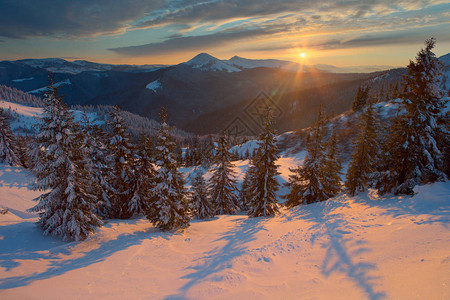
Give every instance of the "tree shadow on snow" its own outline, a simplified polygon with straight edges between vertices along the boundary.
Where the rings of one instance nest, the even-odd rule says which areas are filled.
[[[44,259],[49,261],[47,269],[42,272],[35,272],[29,275],[0,278],[0,289],[9,289],[28,285],[34,281],[46,279],[58,276],[72,270],[83,268],[95,263],[103,261],[110,256],[117,252],[142,243],[143,240],[149,238],[149,230],[121,234],[115,239],[104,242],[99,241],[99,247],[85,252],[78,252],[85,255],[72,259],[63,259],[60,254],[70,255],[74,247],[82,243],[96,242],[96,236],[83,242],[65,242],[46,236],[43,237],[37,225],[30,222],[24,222],[22,223],[0,227],[0,234],[3,238],[0,250],[0,266],[4,267],[8,271],[21,265],[17,260],[40,260]],[[169,234],[160,232],[155,228],[151,228],[152,233],[151,237],[157,237],[158,233],[162,235]],[[113,220],[112,224],[119,222],[135,222],[138,220],[119,221]]]
[[[368,295],[369,299],[381,299],[386,297],[385,293],[377,289],[377,277],[370,275],[371,271],[376,270],[376,264],[357,260],[363,259],[360,255],[371,250],[364,245],[368,242],[361,239],[354,239],[356,230],[349,222],[345,220],[346,215],[334,212],[334,210],[348,204],[330,200],[331,202],[323,202],[310,205],[301,205],[297,208],[293,208],[299,210],[298,217],[313,223],[310,230],[311,234],[311,244],[314,244],[318,239],[324,237],[324,242],[320,245],[327,250],[321,268],[322,273],[327,277],[336,272],[343,273]]]
[[[256,239],[255,234],[263,230],[267,230],[264,225],[268,219],[261,217],[256,218],[248,218],[235,220],[239,223],[233,230],[227,231],[218,239],[215,241],[225,241],[226,243],[223,247],[214,249],[203,254],[205,255],[197,260],[204,262],[199,265],[187,268],[194,270],[194,272],[182,278],[190,280],[180,288],[180,294],[176,295],[170,295],[164,299],[186,299],[186,293],[194,286],[206,280],[221,281],[222,279],[219,275],[215,276],[211,276],[228,268],[232,268],[232,262],[234,258],[239,257],[246,253],[247,248],[246,244]]]

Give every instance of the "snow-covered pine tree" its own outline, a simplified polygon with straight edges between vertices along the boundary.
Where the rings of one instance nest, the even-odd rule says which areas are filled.
[[[280,187],[276,177],[279,173],[277,171],[277,167],[275,163],[278,158],[278,147],[276,146],[275,133],[272,127],[272,117],[270,109],[268,109],[265,115],[264,130],[259,139],[259,147],[255,154],[251,159],[252,169],[250,175],[248,188],[250,201],[248,214],[250,217],[269,216],[275,215],[278,211],[276,193]]]
[[[395,194],[413,194],[413,187],[420,183],[432,182],[447,179],[444,170],[444,149],[449,139],[449,134],[445,127],[445,122],[443,112],[446,102],[440,98],[444,96],[444,91],[440,88],[441,72],[441,63],[432,51],[435,45],[435,39],[431,38],[425,41],[425,48],[418,52],[415,62],[411,61],[408,67],[408,73],[403,79],[404,91],[401,96],[401,106],[406,112],[397,116],[393,121],[387,141],[386,152],[386,165],[376,186],[381,194],[391,192]]]
[[[325,126],[325,118],[322,109],[320,107],[317,119],[311,130],[311,132],[308,136],[306,144],[306,148],[307,154],[303,165],[289,170],[294,174],[289,176],[289,180],[285,185],[290,188],[290,192],[283,197],[287,199],[287,207],[293,207],[303,203],[307,204],[326,200],[335,195],[334,185],[329,185],[332,180],[327,176],[331,175],[326,173],[327,157],[324,140],[327,134],[327,130]]]
[[[252,171],[252,166],[249,166],[246,171],[241,185],[241,189],[239,191],[239,201],[241,210],[246,211],[248,211],[250,203],[250,193],[249,189],[250,174]]]
[[[111,196],[114,192],[109,182],[109,177],[111,173],[111,161],[112,157],[108,155],[108,150],[106,146],[107,142],[107,135],[102,127],[91,123],[84,113],[82,128],[84,135],[84,145],[88,159],[89,165],[88,165],[91,176],[92,183],[92,193],[97,200],[96,210],[96,214],[100,217],[104,219],[112,217],[111,212],[112,214]]]
[[[342,188],[340,174],[341,176],[342,165],[341,160],[339,156],[338,142],[337,133],[334,127],[331,136],[326,144],[327,151],[326,157],[324,174],[325,174],[324,180],[330,195],[335,195],[340,192]]]
[[[346,180],[345,184],[347,193],[352,196],[360,192],[364,192],[370,185],[373,179],[374,171],[376,173],[379,156],[379,146],[377,117],[371,102],[360,117],[359,133],[353,144],[353,152],[346,176]]]
[[[214,210],[208,196],[208,192],[206,183],[201,172],[199,172],[194,179],[193,183],[192,188],[193,189],[190,203],[191,205],[191,211],[194,216],[199,219],[209,218],[214,217]]]
[[[34,189],[46,192],[34,200],[40,202],[29,211],[39,212],[39,219],[38,223],[42,228],[45,234],[61,237],[65,240],[84,240],[94,231],[96,227],[102,225],[102,222],[95,213],[96,198],[90,193],[91,179],[86,164],[83,143],[83,136],[78,123],[75,123],[73,115],[62,101],[62,97],[57,95],[59,90],[51,83],[49,90],[45,95],[45,103],[42,120],[37,137],[37,146],[43,149],[42,154],[38,156],[41,160],[31,169],[37,178]]]
[[[129,135],[127,131],[128,128],[121,114],[121,110],[118,106],[114,106],[110,113],[110,117],[108,123],[112,130],[109,137],[109,141],[107,147],[110,156],[112,157],[111,162],[110,186],[112,187],[113,192],[110,196],[112,207],[111,218],[128,219],[133,215],[132,211],[130,207],[132,198],[134,194],[135,180],[135,176],[134,172],[135,166],[134,147],[131,142]]]
[[[153,145],[149,137],[142,128],[138,141],[137,152],[138,158],[136,162],[135,181],[135,185],[133,197],[131,198],[129,208],[131,214],[145,214],[149,208],[151,199],[150,195],[150,191],[152,188],[153,179],[156,173],[153,163],[152,152]]]
[[[0,108],[0,162],[6,163],[12,166],[18,166],[23,164],[20,158],[19,147],[18,143],[15,137],[10,128],[10,125],[4,113],[2,108]]]
[[[235,176],[233,169],[232,171],[231,154],[229,151],[228,141],[224,132],[219,138],[216,150],[216,164],[213,170],[212,175],[208,183],[209,187],[211,200],[215,211],[215,215],[228,214],[235,214],[239,208],[238,200],[235,191],[237,191]]]
[[[188,227],[190,222],[188,214],[189,205],[186,199],[186,190],[184,186],[184,180],[182,175],[178,170],[179,165],[175,158],[174,152],[176,146],[172,139],[170,128],[166,122],[167,114],[163,108],[160,115],[162,122],[159,132],[155,158],[156,164],[159,168],[156,172],[153,183],[154,185],[150,192],[153,198],[147,211],[146,217],[157,227],[162,230],[170,230]]]
[[[352,103],[352,111],[357,112],[357,111],[361,111],[368,101],[369,97],[369,86],[359,86],[356,94]]]

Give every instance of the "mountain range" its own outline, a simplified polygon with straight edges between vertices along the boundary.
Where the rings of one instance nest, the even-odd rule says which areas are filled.
[[[49,72],[54,73],[54,80],[68,105],[118,105],[123,109],[150,118],[156,118],[161,106],[165,106],[169,114],[169,122],[181,129],[201,134],[216,133],[224,129],[235,129],[245,134],[252,135],[258,132],[257,112],[265,105],[269,104],[275,107],[278,114],[277,129],[284,131],[306,126],[313,120],[318,106],[322,104],[327,112],[341,113],[349,108],[358,86],[369,83],[377,90],[399,81],[406,69],[397,69],[367,73],[342,73],[343,69],[323,65],[307,66],[287,61],[275,60],[252,60],[235,56],[228,60],[221,60],[203,52],[190,60],[181,64],[169,66],[161,65],[121,65],[101,64],[78,60],[70,62],[62,59],[31,59],[0,62],[0,84],[10,86],[41,97],[46,90]],[[448,55],[442,59],[448,59]]]

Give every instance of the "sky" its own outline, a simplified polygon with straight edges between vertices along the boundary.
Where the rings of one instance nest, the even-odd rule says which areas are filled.
[[[247,58],[258,59],[270,58],[288,60],[308,64],[328,64],[339,66],[372,65],[405,66],[423,45],[425,39],[433,36],[438,40],[435,52],[438,56],[450,53],[450,2],[437,0],[370,0],[366,1],[348,0],[337,1],[303,0],[205,0],[201,1],[187,0],[69,0],[0,0],[0,60],[58,57],[70,60],[82,59],[97,62],[119,64],[175,64],[183,62],[204,51],[221,59],[228,59],[236,55]]]

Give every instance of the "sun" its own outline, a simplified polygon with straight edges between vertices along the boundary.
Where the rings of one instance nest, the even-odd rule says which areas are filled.
[[[302,58],[305,58],[306,57],[306,53],[303,52],[298,55]]]

